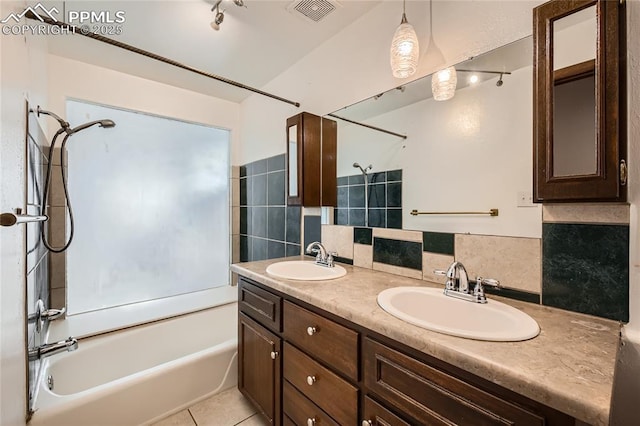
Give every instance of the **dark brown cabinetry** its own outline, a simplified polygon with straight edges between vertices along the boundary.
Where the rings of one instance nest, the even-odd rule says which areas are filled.
[[[337,206],[337,167],[336,163],[337,151],[337,125],[335,121],[312,114],[304,112],[287,119],[286,127],[287,145],[287,205],[301,205],[306,207]]]
[[[625,81],[626,55],[625,2],[602,0],[553,0],[534,8],[534,43],[534,202],[622,201],[626,199],[627,166],[626,162],[626,85]]]
[[[369,330],[274,291],[241,277],[239,281],[239,360],[239,388],[274,425],[347,425],[390,426],[427,425],[575,425],[575,419],[443,362],[411,349]],[[274,350],[278,354],[273,361],[271,355]]]

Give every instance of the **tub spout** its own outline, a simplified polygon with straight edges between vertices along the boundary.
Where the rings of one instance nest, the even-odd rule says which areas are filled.
[[[46,344],[40,346],[29,350],[29,354],[28,356],[30,361],[40,359],[66,351],[70,352],[75,351],[78,347],[78,340],[70,336],[68,339],[56,343]]]

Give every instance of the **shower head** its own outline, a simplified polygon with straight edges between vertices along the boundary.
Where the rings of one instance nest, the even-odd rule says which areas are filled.
[[[365,174],[367,173],[367,171],[372,169],[372,165],[371,164],[365,168],[363,169],[360,165],[360,164],[356,162],[352,164],[354,168],[359,168],[362,173]]]
[[[75,133],[83,130],[97,124],[101,127],[106,128],[116,127],[115,126],[115,122],[109,119],[103,119],[105,120],[100,120],[94,121],[80,125],[74,128],[67,131],[68,135],[71,135]]]
[[[68,130],[70,126],[68,122],[64,120],[60,117],[52,112],[41,109],[39,105],[38,105],[35,112],[39,118],[40,114],[48,115],[52,117],[57,120],[63,130],[67,131]]]

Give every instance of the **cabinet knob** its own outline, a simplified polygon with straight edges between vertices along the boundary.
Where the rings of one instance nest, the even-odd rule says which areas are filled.
[[[316,423],[316,419],[314,418],[308,418],[307,421],[307,426],[314,426]]]
[[[361,424],[361,426],[373,426],[373,422],[370,420],[363,420]]]
[[[307,378],[307,382],[309,386],[312,386],[317,380],[315,376],[308,376]]]
[[[273,351],[270,353],[271,359],[275,360],[278,356],[280,354],[276,351]]]
[[[318,329],[315,327],[311,326],[307,328],[307,334],[310,336],[312,336],[318,332]]]

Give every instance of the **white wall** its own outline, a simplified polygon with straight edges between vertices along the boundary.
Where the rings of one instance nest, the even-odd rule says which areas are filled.
[[[41,37],[2,35],[0,39],[0,94],[0,212],[9,212],[18,207],[26,209],[25,180],[25,132],[26,120],[25,99],[29,99],[33,105],[46,102],[46,78],[47,68],[45,39]],[[25,226],[0,227],[0,423],[4,426],[23,425],[26,417],[25,303]],[[24,11],[24,2],[4,2],[0,3],[0,16],[5,17],[10,13]]]
[[[48,109],[65,118],[65,103],[67,98],[72,98],[184,120],[210,125],[231,130],[232,147],[237,147],[239,140],[240,105],[236,103],[119,72],[53,55],[49,55],[49,100]]]

